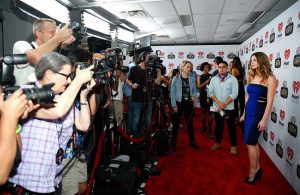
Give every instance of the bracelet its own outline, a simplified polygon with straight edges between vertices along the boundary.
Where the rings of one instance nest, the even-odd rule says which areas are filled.
[[[16,130],[16,134],[20,134],[22,131],[22,127],[19,123]]]

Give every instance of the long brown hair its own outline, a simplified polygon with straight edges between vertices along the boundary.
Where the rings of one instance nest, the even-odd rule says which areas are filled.
[[[250,58],[250,66],[248,78],[247,82],[249,83],[253,80],[255,75],[258,75],[261,79],[262,77],[261,83],[266,83],[268,76],[274,75],[273,74],[273,72],[272,72],[270,63],[268,57],[265,53],[261,52],[256,52],[252,54]],[[257,60],[258,68],[256,69],[252,69],[251,66],[251,57],[254,56],[255,56]]]

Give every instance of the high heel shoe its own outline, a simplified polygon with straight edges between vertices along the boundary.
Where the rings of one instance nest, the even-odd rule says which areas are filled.
[[[253,185],[251,184],[255,184],[256,181],[260,179],[261,179],[261,178],[263,171],[260,167],[256,172],[255,175],[254,175],[250,177],[246,177],[244,180],[245,183]]]

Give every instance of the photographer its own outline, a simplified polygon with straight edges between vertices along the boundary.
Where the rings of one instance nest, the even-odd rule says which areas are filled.
[[[63,167],[61,163],[63,159],[64,151],[65,147],[71,136],[73,131],[73,123],[80,130],[86,130],[90,124],[90,111],[87,105],[87,95],[92,86],[88,85],[80,94],[80,111],[73,107],[75,98],[80,89],[83,84],[88,82],[92,79],[93,73],[91,69],[95,66],[91,66],[82,70],[79,68],[76,69],[76,75],[72,83],[70,77],[72,68],[70,62],[66,57],[54,52],[50,52],[42,57],[37,64],[35,70],[38,81],[34,84],[38,87],[45,84],[54,83],[52,89],[56,94],[54,106],[42,106],[30,117],[22,122],[23,129],[21,135],[23,144],[22,153],[22,161],[17,169],[17,174],[9,178],[10,183],[15,184],[10,190],[12,192],[33,194],[36,193],[53,193],[55,190],[54,186],[59,190],[59,177],[55,182],[55,176]]]
[[[140,62],[138,65],[131,68],[127,82],[132,89],[131,102],[131,117],[132,117],[130,126],[131,128],[129,132],[132,136],[138,137],[146,133],[138,130],[142,128],[139,128],[138,125],[140,120],[143,112],[146,114],[145,121],[145,132],[148,128],[150,123],[152,112],[152,101],[150,98],[153,92],[153,88],[152,83],[147,81],[147,63],[146,63],[148,59],[149,53],[143,51],[140,55]],[[159,86],[161,82],[161,69],[156,69],[157,73],[153,83],[157,86]]]
[[[61,29],[57,27],[55,21],[51,19],[47,18],[42,18],[35,21],[33,25],[33,33],[35,38],[35,42],[29,43],[25,41],[18,41],[14,44],[13,51],[14,54],[21,54],[26,53],[29,60],[29,64],[16,65],[14,69],[14,74],[16,78],[16,85],[21,85],[25,84],[29,82],[35,82],[36,80],[34,73],[34,66],[38,61],[44,54],[55,50],[59,45],[64,46],[72,43],[76,39],[72,35],[72,30],[68,28],[68,25],[66,25]]]
[[[20,126],[18,126],[18,122],[19,118],[26,118],[28,113],[40,105],[33,106],[32,101],[27,101],[26,96],[21,90],[17,90],[6,100],[4,102],[4,94],[0,95],[0,145],[0,185],[2,185],[6,182],[12,168],[14,164],[20,161],[21,140],[18,135]],[[2,93],[2,85],[1,88]],[[18,141],[18,147],[17,143]]]

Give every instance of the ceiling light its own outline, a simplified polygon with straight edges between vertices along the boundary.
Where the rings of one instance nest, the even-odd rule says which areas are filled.
[[[225,20],[227,21],[225,22],[234,22],[232,23],[237,22],[241,22],[241,19],[234,18],[230,18]]]
[[[59,3],[55,0],[45,0],[41,1],[31,0],[21,0],[21,1],[39,11],[56,20],[61,22],[65,23],[70,21],[69,16],[69,11],[66,7]],[[56,11],[53,11],[54,10]]]
[[[190,15],[180,15],[180,19],[181,19],[183,27],[184,26],[192,26],[192,20]]]

